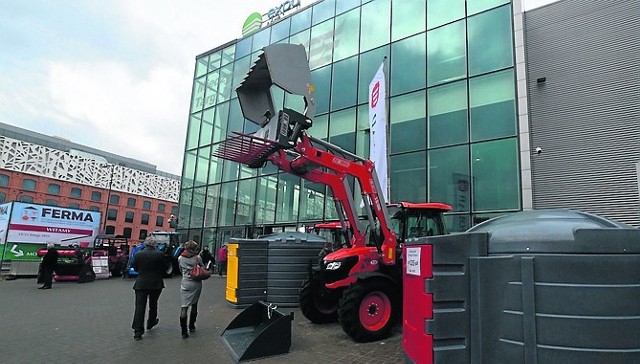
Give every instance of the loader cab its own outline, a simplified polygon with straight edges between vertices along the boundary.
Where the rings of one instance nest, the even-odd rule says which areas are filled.
[[[443,213],[451,211],[452,207],[446,204],[440,203],[415,203],[401,202],[388,205],[391,217],[391,225],[396,234],[399,245],[405,242],[407,239],[428,236],[442,235],[446,234],[446,229],[444,224]]]

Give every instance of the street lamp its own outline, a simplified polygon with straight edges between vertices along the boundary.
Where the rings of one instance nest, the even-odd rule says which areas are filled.
[[[113,176],[114,174],[115,164],[110,164],[106,163],[108,164],[101,164],[100,167],[103,168],[110,167],[110,177],[109,182],[107,199],[106,208],[105,214],[103,222],[103,226],[102,231],[106,234],[107,219],[108,217],[109,211],[110,199],[112,188]]]

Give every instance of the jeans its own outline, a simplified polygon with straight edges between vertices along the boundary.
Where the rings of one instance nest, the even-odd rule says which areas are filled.
[[[147,298],[149,301],[149,312],[148,321],[153,322],[157,318],[158,300],[162,290],[160,289],[153,290],[135,290],[135,309],[132,327],[136,333],[144,333],[144,324],[145,312],[147,304]]]

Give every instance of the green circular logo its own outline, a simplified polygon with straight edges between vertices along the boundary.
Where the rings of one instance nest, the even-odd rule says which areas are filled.
[[[261,29],[262,23],[262,16],[259,12],[254,12],[248,16],[243,25],[242,31],[242,35],[245,36],[252,34]]]

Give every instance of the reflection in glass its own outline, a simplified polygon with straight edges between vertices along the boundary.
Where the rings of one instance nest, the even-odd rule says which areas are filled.
[[[394,154],[413,150],[426,149],[426,91],[419,91],[411,94],[391,98],[390,103],[390,153]]]

